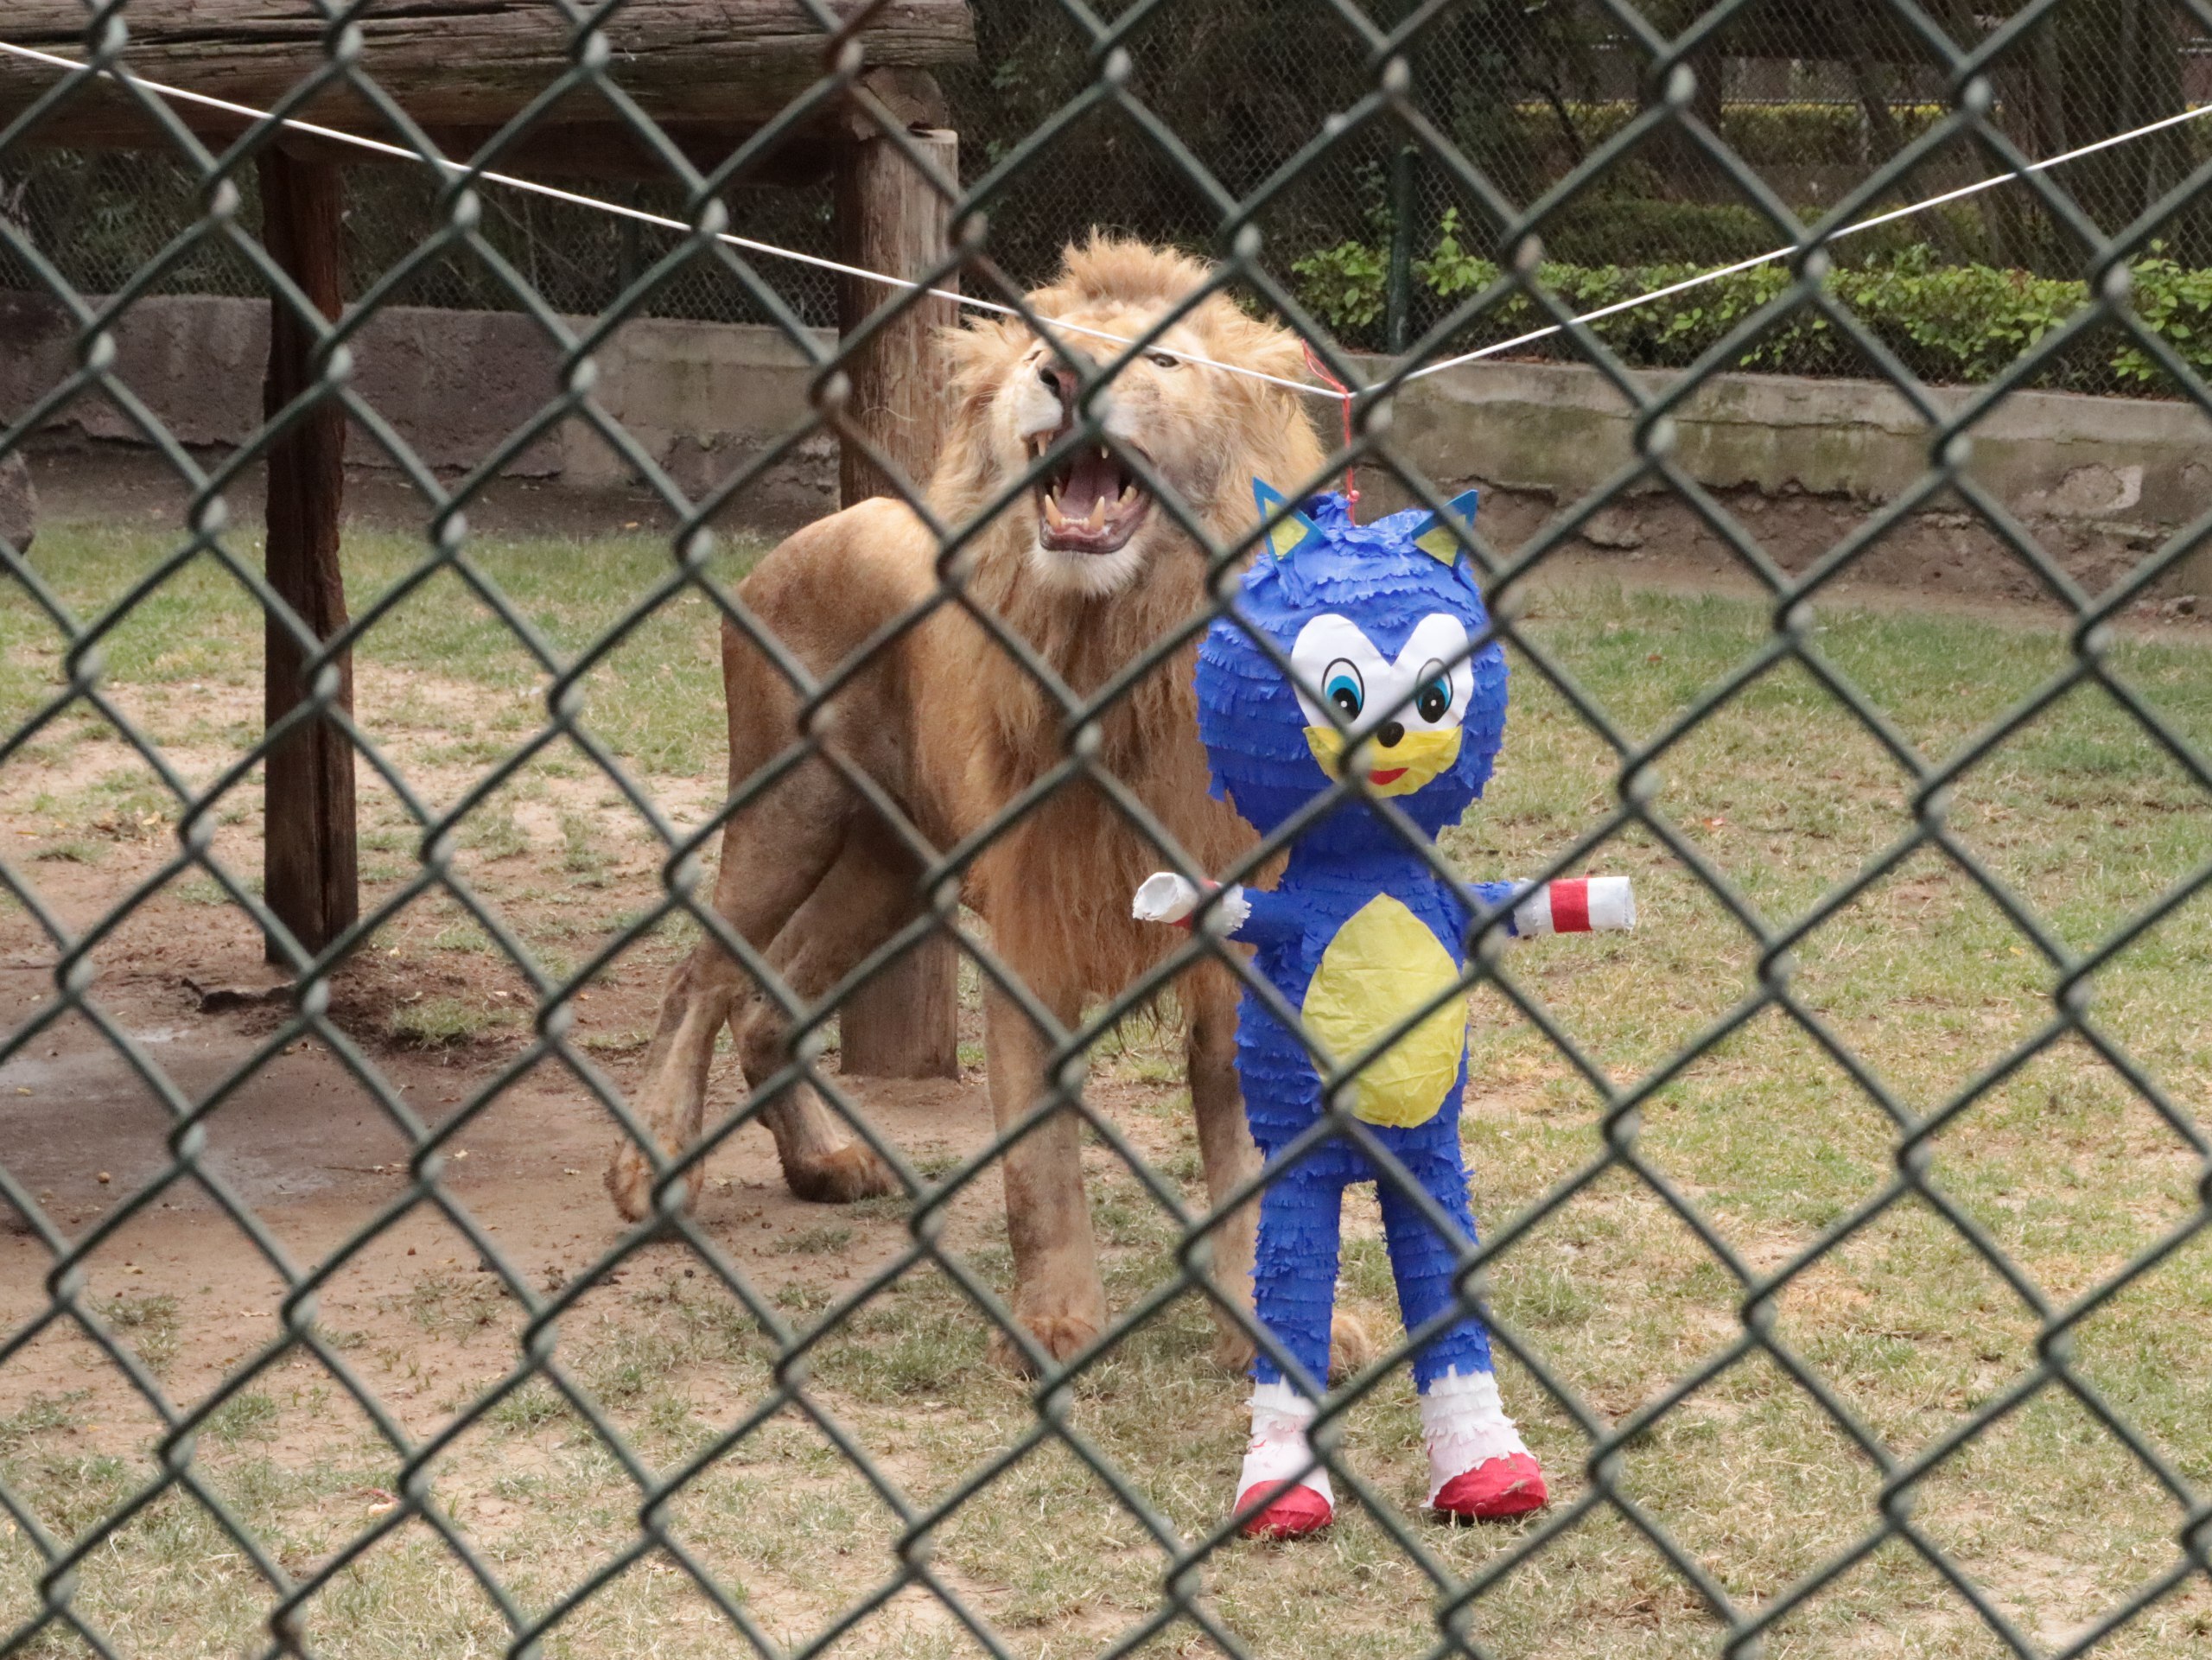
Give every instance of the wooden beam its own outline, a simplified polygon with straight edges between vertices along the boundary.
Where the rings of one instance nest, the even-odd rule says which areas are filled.
[[[334,724],[321,720],[289,735],[265,760],[264,897],[305,950],[321,951],[357,919],[359,912],[353,757],[351,745]],[[297,417],[268,454],[265,567],[270,585],[316,636],[327,639],[347,620],[338,543],[343,492],[344,413],[327,400]],[[258,159],[265,248],[325,316],[337,317],[343,306],[342,183],[338,169],[270,147]],[[288,305],[272,299],[264,410],[272,418],[313,384],[313,331]],[[302,652],[292,633],[271,618],[265,624],[265,716],[271,727],[308,696]],[[353,709],[351,655],[338,661],[340,708]],[[288,961],[272,938],[266,951],[271,962]]]
[[[854,444],[846,444],[841,460],[841,494],[846,505],[874,496],[918,493],[935,462],[944,394],[931,331],[957,321],[957,308],[934,298],[912,306],[843,360],[851,387],[849,414],[904,475],[904,482],[886,475]],[[840,1066],[851,1074],[905,1078],[957,1077],[957,952],[949,941],[935,938],[914,950],[842,1004]],[[919,278],[944,256],[949,206],[892,144],[879,138],[854,143],[841,153],[837,169],[836,213],[841,259],[865,270]],[[849,336],[868,318],[903,296],[881,284],[840,278],[840,327]],[[931,130],[912,135],[945,177],[957,179],[957,140],[952,132]]]
[[[831,39],[800,0],[652,0],[616,10],[606,24],[610,80],[655,120],[699,120],[735,129],[758,128],[829,73]],[[405,6],[361,8],[350,24],[361,35],[360,71],[423,127],[499,129],[572,68],[576,31],[558,9],[540,0],[412,0]],[[119,14],[129,40],[121,67],[145,78],[265,110],[328,67],[329,22],[299,0],[135,0]],[[973,23],[964,0],[830,0],[841,17],[869,11],[860,36],[868,66],[920,67],[973,59]],[[101,130],[155,131],[111,85],[88,85],[26,138],[39,143],[91,144]],[[9,41],[73,58],[84,57],[88,15],[82,0],[8,0],[0,9]],[[294,114],[390,139],[389,126],[359,94],[338,80]],[[0,124],[54,86],[57,71],[33,62],[0,57]],[[585,87],[544,112],[545,125],[607,121],[614,114],[600,94]]]
[[[603,108],[569,112],[580,118],[540,121],[500,149],[492,170],[531,178],[671,181],[675,175],[659,153],[630,124],[616,120]],[[174,141],[135,102],[103,95],[88,96],[24,136],[23,143],[87,149],[172,149]],[[740,186],[806,187],[827,181],[850,121],[846,105],[791,128],[732,181]],[[864,72],[859,84],[892,118],[905,125],[940,126],[949,119],[947,102],[935,79],[925,69],[881,67]],[[662,134],[700,173],[712,173],[757,130],[759,123],[669,118],[657,123]],[[421,166],[420,162],[296,131],[283,141],[296,156],[348,166]],[[244,136],[251,124],[243,119],[180,104],[175,112],[203,143],[219,153]],[[442,156],[466,162],[500,134],[496,126],[426,126],[425,136]],[[398,143],[371,121],[335,122],[339,129]]]

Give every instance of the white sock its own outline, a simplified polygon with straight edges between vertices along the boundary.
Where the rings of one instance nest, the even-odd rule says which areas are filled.
[[[1431,1383],[1420,1397],[1420,1414],[1429,1467],[1431,1503],[1451,1480],[1491,1460],[1528,1451],[1512,1420],[1505,1416],[1493,1373],[1459,1374],[1455,1369]]]
[[[1240,1497],[1257,1485],[1271,1488],[1293,1479],[1318,1493],[1333,1509],[1333,1498],[1327,1470],[1315,1464],[1306,1433],[1318,1408],[1286,1381],[1256,1384],[1251,1398],[1252,1431],[1237,1489]]]

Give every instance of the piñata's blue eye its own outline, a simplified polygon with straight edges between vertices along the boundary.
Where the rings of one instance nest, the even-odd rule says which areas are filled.
[[[1325,700],[1346,720],[1357,719],[1364,704],[1364,684],[1357,668],[1347,659],[1339,658],[1332,662],[1324,672],[1323,690]]]
[[[1425,666],[1423,683],[1415,696],[1415,709],[1421,719],[1432,724],[1440,720],[1450,709],[1452,701],[1450,679],[1441,672],[1441,665],[1433,661]]]

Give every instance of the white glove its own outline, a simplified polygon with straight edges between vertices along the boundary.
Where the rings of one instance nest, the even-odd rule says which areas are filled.
[[[1132,915],[1135,920],[1185,926],[1199,902],[1215,885],[1209,883],[1205,890],[1175,873],[1161,872],[1151,875],[1141,886],[1135,895]],[[1231,885],[1210,911],[1205,932],[1218,938],[1232,935],[1249,917],[1252,906],[1241,886]]]
[[[1202,896],[1202,890],[1188,880],[1172,872],[1159,872],[1147,878],[1135,892],[1132,914],[1135,920],[1171,925],[1183,923],[1190,917]]]

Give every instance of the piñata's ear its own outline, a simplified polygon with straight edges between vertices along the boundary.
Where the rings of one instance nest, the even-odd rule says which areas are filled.
[[[1271,552],[1279,559],[1287,557],[1310,537],[1319,534],[1318,527],[1303,513],[1294,509],[1268,530],[1265,539]],[[1255,499],[1263,522],[1285,504],[1285,498],[1262,480],[1253,479]]]
[[[1476,514],[1479,492],[1471,488],[1452,499],[1448,504],[1452,518],[1432,513],[1414,537],[1414,545],[1446,565],[1454,564],[1462,548],[1466,545],[1463,532],[1456,527],[1454,522],[1471,526]]]

